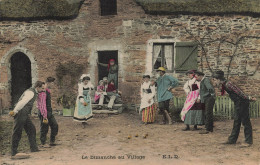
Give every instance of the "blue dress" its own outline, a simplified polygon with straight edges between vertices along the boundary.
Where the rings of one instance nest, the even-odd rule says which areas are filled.
[[[90,119],[93,118],[92,109],[91,101],[91,97],[90,97],[89,93],[91,89],[92,88],[86,88],[82,87],[83,89],[83,95],[79,96],[78,97],[76,101],[76,103],[74,115],[74,120],[77,121],[81,122],[85,122]],[[86,103],[85,105],[80,102],[80,99],[83,98],[85,103]]]

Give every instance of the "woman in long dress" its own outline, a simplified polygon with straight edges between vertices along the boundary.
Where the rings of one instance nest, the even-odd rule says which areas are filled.
[[[155,119],[156,105],[154,102],[155,90],[155,86],[151,84],[150,77],[149,75],[144,75],[143,77],[144,81],[141,86],[141,103],[139,113],[143,114],[142,115],[142,121],[144,124],[153,123]]]
[[[90,93],[94,88],[94,87],[90,81],[90,77],[88,75],[84,74],[81,76],[82,82],[78,84],[78,94],[77,98],[76,103],[74,114],[74,121],[81,122],[84,129],[87,121],[93,117],[92,110],[91,100]]]
[[[114,80],[116,89],[118,88],[118,65],[116,64],[114,59],[110,59],[108,63],[109,64],[104,64],[97,61],[98,64],[104,67],[107,67],[108,73],[109,71],[108,76],[108,82],[112,80]]]
[[[186,73],[190,79],[185,84],[183,89],[187,95],[186,102],[185,100],[184,106],[181,113],[181,118],[183,122],[184,120],[184,124],[186,124],[186,128],[182,130],[185,131],[191,130],[190,129],[190,125],[194,125],[193,131],[194,130],[198,130],[197,125],[203,125],[204,123],[204,116],[203,112],[204,108],[204,104],[202,103],[198,103],[196,102],[199,97],[199,92],[200,82],[196,81],[194,74],[195,70],[191,70]]]

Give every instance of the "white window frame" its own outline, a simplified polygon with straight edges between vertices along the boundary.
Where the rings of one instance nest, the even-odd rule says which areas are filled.
[[[173,63],[172,70],[168,73],[172,73],[174,74],[176,73],[175,68],[175,60],[176,62],[175,57],[176,53],[175,44],[177,42],[181,42],[181,41],[174,39],[152,39],[147,42],[146,64],[146,73],[153,73],[156,71],[152,68],[154,68],[153,63],[153,48],[154,44],[173,44],[174,49],[173,54]]]
[[[153,49],[154,47],[154,45],[165,45],[163,46],[168,45],[172,45],[173,47],[173,49],[172,54],[173,52],[172,57],[172,70],[168,70],[169,73],[173,73],[174,72],[175,64],[175,55],[176,57],[175,48],[175,42],[167,42],[163,43],[159,42],[161,43],[154,42],[153,45]],[[152,62],[152,70],[155,71],[157,71],[154,69],[154,65]],[[154,53],[153,51],[152,57],[152,61],[154,61]],[[161,57],[164,61],[166,57],[165,56],[165,51],[164,53],[164,57]]]

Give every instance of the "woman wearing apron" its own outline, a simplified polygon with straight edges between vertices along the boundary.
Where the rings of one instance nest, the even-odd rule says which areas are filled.
[[[155,90],[155,86],[151,84],[150,77],[151,76],[147,74],[143,76],[144,81],[141,86],[141,103],[139,113],[143,114],[142,115],[142,121],[144,124],[153,123],[155,119],[156,109],[156,105],[154,102]]]
[[[75,109],[74,114],[74,121],[81,122],[83,126],[84,129],[87,121],[93,117],[92,110],[91,100],[90,93],[94,88],[94,87],[90,81],[90,77],[88,75],[84,74],[81,77],[82,82],[77,86],[79,86],[78,91],[78,97],[77,97]]]

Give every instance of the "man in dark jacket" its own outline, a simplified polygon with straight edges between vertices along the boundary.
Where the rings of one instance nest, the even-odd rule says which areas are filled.
[[[250,121],[249,110],[249,101],[254,101],[257,99],[256,98],[248,96],[238,87],[230,81],[226,80],[224,77],[224,72],[220,70],[215,72],[213,76],[216,86],[220,87],[222,88],[221,93],[223,96],[226,91],[229,95],[229,96],[234,103],[235,105],[234,118],[234,122],[232,132],[228,139],[228,140],[225,144],[235,144],[238,138],[240,130],[241,124],[242,123],[244,127],[245,141],[247,143],[242,145],[246,147],[253,145],[252,128],[252,126]]]
[[[195,73],[195,77],[197,81],[200,81],[200,93],[199,100],[197,100],[198,104],[200,102],[205,104],[205,125],[206,129],[205,131],[201,131],[200,134],[206,134],[210,132],[213,132],[213,110],[215,102],[215,97],[216,99],[214,87],[212,85],[209,79],[204,76],[205,74],[201,72],[197,71]]]
[[[38,101],[37,101],[39,112],[39,116],[41,123],[40,134],[41,132],[40,138],[42,146],[40,147],[47,147],[49,146],[45,145],[46,141],[46,138],[48,131],[50,125],[51,130],[50,141],[50,146],[54,146],[55,144],[55,138],[58,133],[58,125],[54,116],[52,113],[51,99],[51,95],[50,90],[53,85],[55,78],[51,77],[48,77],[46,80],[46,84],[45,88],[46,88],[45,92],[40,93],[38,97]]]
[[[27,134],[29,140],[31,152],[35,152],[39,151],[37,146],[36,139],[36,129],[30,118],[30,116],[34,101],[36,100],[38,93],[44,91],[44,82],[38,81],[37,81],[33,87],[25,91],[21,97],[20,98],[13,111],[10,111],[9,114],[10,116],[14,117],[14,125],[12,139],[11,151],[12,159],[16,159],[16,156],[20,158],[24,158],[23,157],[19,157],[17,153],[18,153],[17,149],[20,141],[23,129],[24,129]]]

